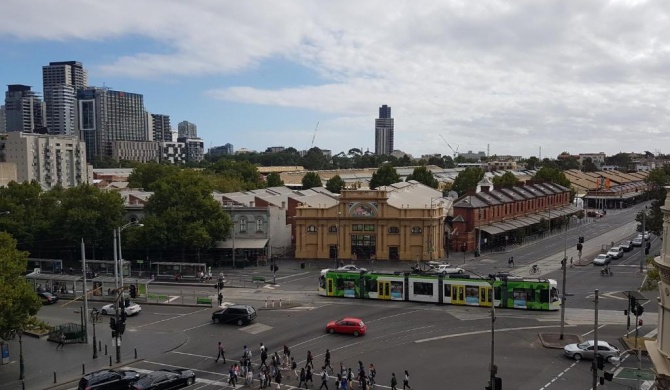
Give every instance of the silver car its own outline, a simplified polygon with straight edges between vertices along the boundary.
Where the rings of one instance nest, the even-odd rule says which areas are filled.
[[[578,361],[582,359],[594,359],[594,340],[588,340],[578,344],[569,344],[564,347],[565,355]],[[603,356],[608,362],[612,362],[613,359],[620,357],[620,352],[619,348],[605,341],[598,340],[598,354]]]
[[[594,257],[593,264],[596,265],[606,265],[610,264],[611,260],[611,257],[607,254],[599,254],[595,259]]]

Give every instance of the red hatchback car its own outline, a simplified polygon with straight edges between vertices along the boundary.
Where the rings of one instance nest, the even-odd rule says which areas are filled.
[[[351,334],[355,336],[364,335],[367,329],[365,323],[361,319],[355,318],[347,317],[340,320],[334,321],[329,322],[326,327],[326,332],[331,333],[331,334],[336,333]]]

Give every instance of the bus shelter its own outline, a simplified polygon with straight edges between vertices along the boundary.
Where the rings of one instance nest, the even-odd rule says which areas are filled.
[[[115,296],[117,279],[115,277],[105,276],[98,276],[89,281],[92,284],[88,286],[92,289],[91,296],[101,297],[102,296]],[[133,277],[123,277],[123,285],[127,287],[126,293],[134,289],[136,293],[136,297],[147,297],[148,285],[153,280]]]
[[[57,259],[28,258],[28,269],[34,269],[39,268],[40,272],[47,273],[57,274],[63,272],[62,264],[62,260]]]
[[[87,266],[93,273],[93,277],[108,275],[114,275],[114,260],[91,260],[87,259],[86,262]],[[120,260],[121,266],[121,270],[124,277],[130,276],[131,272],[131,262],[124,260]]]
[[[25,278],[33,284],[35,291],[43,291],[50,292],[62,295],[63,294],[73,294],[77,291],[82,291],[82,278],[80,275],[56,274],[43,273],[36,269],[35,271],[25,276]]]
[[[193,263],[171,262],[152,262],[150,265],[152,275],[152,279],[165,278],[172,278],[176,279],[185,278],[199,278],[201,273],[205,275],[209,272],[206,263]]]

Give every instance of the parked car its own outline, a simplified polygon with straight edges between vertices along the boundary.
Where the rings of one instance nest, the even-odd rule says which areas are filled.
[[[595,345],[594,340],[589,340],[581,343],[569,344],[564,347],[564,352],[567,357],[572,358],[578,361],[582,359],[594,359],[594,347]],[[612,362],[614,358],[618,358],[620,356],[620,352],[619,348],[605,341],[598,340],[598,354],[603,356],[608,362]]]
[[[632,240],[632,243],[633,247],[641,247],[643,241],[641,236],[639,236]]]
[[[192,385],[195,381],[196,377],[195,373],[191,370],[183,369],[177,369],[171,370],[164,369],[143,374],[142,374],[136,382],[131,385],[130,389],[143,390],[153,390],[176,389]]]
[[[129,389],[134,382],[139,379],[139,373],[132,370],[124,370],[104,369],[86,374],[80,380],[78,386],[78,390],[124,390]]]
[[[603,217],[603,214],[597,211],[588,211],[587,214],[588,217],[600,218]]]
[[[365,272],[368,270],[367,269],[359,267],[355,265],[351,264],[347,265],[345,265],[341,267],[337,268],[337,270],[342,271],[352,271]]]
[[[621,248],[625,251],[623,252],[628,252],[632,250],[633,249],[633,245],[632,241],[628,240],[627,240],[620,243],[619,246]]]
[[[427,266],[432,269],[441,266],[450,266],[450,263],[445,262],[441,261],[429,261],[425,264],[429,265]]]
[[[599,254],[595,259],[594,257],[593,264],[596,265],[606,265],[610,264],[611,261],[611,257],[609,255],[605,254]]]
[[[350,317],[346,317],[340,320],[330,321],[326,326],[326,332],[332,334],[334,333],[351,334],[355,336],[364,335],[366,332],[367,328],[365,324],[361,319]]]
[[[128,303],[123,305],[124,306],[124,310],[127,316],[131,316],[139,314],[142,310],[140,305],[134,302],[130,301]],[[103,315],[111,314],[116,314],[116,303],[112,303],[102,306],[100,313]]]
[[[39,297],[43,305],[53,304],[57,302],[58,300],[59,299],[57,295],[44,291],[46,292],[36,292]]]
[[[438,273],[445,275],[443,274],[460,274],[465,273],[463,269],[458,267],[452,266],[449,264],[443,264],[445,265],[441,265],[433,269]]]
[[[645,233],[644,231],[644,236],[644,238],[642,233],[640,233],[638,234],[637,237],[642,239],[643,237],[645,241],[650,239],[650,234],[647,230]]]
[[[611,247],[607,253],[612,259],[620,259],[622,256],[623,258],[624,250],[619,246],[613,246],[615,247]]]
[[[216,311],[212,315],[212,320],[214,324],[225,323],[234,323],[240,326],[251,322],[258,316],[255,308],[249,305],[231,305],[224,309]]]

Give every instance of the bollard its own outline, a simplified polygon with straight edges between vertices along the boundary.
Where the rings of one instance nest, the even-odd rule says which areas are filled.
[[[112,357],[110,354],[109,359],[109,365],[111,368],[112,364]]]
[[[109,346],[105,345],[105,350],[104,354],[107,355],[108,355],[108,347]]]
[[[57,380],[56,371],[53,372],[53,376],[54,380],[53,383],[57,383]]]
[[[265,308],[267,308],[267,297],[265,300]]]
[[[134,358],[137,359],[137,348],[134,348]]]
[[[101,351],[102,349],[101,341],[99,339],[98,344],[98,351]]]
[[[82,363],[82,375],[85,375],[86,371],[85,370],[85,363]]]
[[[282,305],[282,300],[280,297],[279,302],[279,306],[281,309]]]

